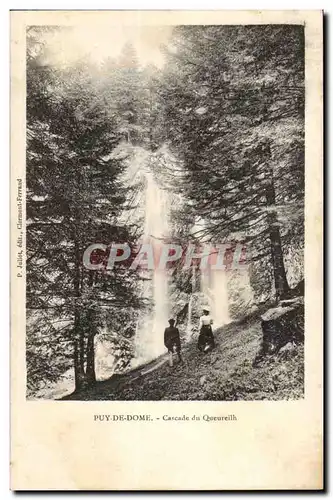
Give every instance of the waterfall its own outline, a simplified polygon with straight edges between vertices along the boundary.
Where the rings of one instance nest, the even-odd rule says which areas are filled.
[[[153,311],[141,319],[136,336],[135,357],[135,363],[138,364],[148,361],[156,357],[165,351],[164,344],[164,330],[168,323],[169,315],[168,292],[168,279],[165,270],[156,269],[156,264],[154,270],[147,272],[151,279],[149,288],[146,289],[146,297],[152,299],[153,303]],[[164,239],[168,234],[169,230],[168,217],[169,204],[167,195],[157,184],[152,173],[145,171],[146,183],[145,210],[145,219],[144,242],[152,244],[154,256],[158,256]]]
[[[109,378],[113,375],[117,361],[117,358],[112,348],[112,342],[102,339],[98,336],[95,340],[95,368],[96,376],[97,380],[105,380]]]
[[[223,270],[214,270],[207,268],[201,274],[201,290],[207,300],[210,307],[214,323],[214,327],[220,327],[230,322],[228,299],[228,284],[227,273]]]
[[[192,267],[191,288],[191,294],[189,299],[188,308],[188,318],[186,330],[186,339],[190,341],[192,334],[192,329],[193,325],[192,322],[192,315],[193,299],[193,295],[195,291],[196,275],[196,271],[195,266]]]
[[[215,326],[218,327],[222,326],[230,322],[229,310],[228,287],[228,276],[226,271],[222,270],[216,270],[211,273],[211,290],[213,301],[212,308],[212,312]]]
[[[241,269],[238,274],[239,284],[239,288],[241,291],[240,297],[243,304],[250,310],[253,305],[255,300],[253,290],[250,282],[250,278],[249,274],[248,269]]]

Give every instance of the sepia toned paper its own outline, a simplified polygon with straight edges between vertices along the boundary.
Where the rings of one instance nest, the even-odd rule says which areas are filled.
[[[323,488],[323,373],[322,288],[323,140],[323,19],[321,11],[264,11],[11,11],[11,440],[11,489],[16,490],[317,490]],[[65,37],[57,53],[59,59],[75,60],[82,47],[94,46],[97,33],[111,32],[109,43],[124,45],[129,32],[139,32],[140,56],[145,64],[159,64],[158,46],[167,42],[173,27],[185,25],[304,25],[305,55],[305,213],[304,267],[305,287],[304,398],[292,400],[179,400],[66,400],[28,397],[27,390],[26,346],[26,127],[26,31],[29,26],[76,27],[77,38]],[[114,47],[110,47],[110,57],[117,53]],[[107,57],[105,46],[98,49]],[[132,416],[145,416],[142,420]]]

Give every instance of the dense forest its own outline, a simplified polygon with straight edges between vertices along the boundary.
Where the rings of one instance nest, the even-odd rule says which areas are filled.
[[[150,274],[135,272],[125,265],[91,271],[82,264],[85,248],[94,243],[127,242],[134,247],[144,234],[144,191],[147,180],[139,173],[143,163],[167,196],[170,238],[174,241],[218,244],[240,242],[246,249],[248,283],[244,284],[237,270],[227,277],[231,319],[239,319],[263,303],[272,304],[291,296],[291,291],[303,280],[304,209],[304,27],[292,25],[256,26],[175,26],[167,43],[160,48],[164,61],[164,66],[142,65],[134,45],[126,42],[118,56],[95,62],[87,57],[66,65],[53,64],[48,43],[54,32],[63,28],[31,27],[27,30],[27,297],[27,370],[28,396],[58,381],[65,372],[73,370],[76,391],[96,384],[96,344],[106,341],[114,361],[114,371],[121,372],[130,367],[135,355],[138,331],[137,324],[155,307]],[[200,273],[175,267],[169,286],[170,311],[180,325],[187,325],[199,315]],[[250,289],[250,303],[246,302],[242,287]]]

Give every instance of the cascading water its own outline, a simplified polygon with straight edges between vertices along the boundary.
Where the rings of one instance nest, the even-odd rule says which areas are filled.
[[[153,303],[153,311],[147,316],[142,318],[136,337],[135,356],[135,360],[136,364],[151,360],[165,351],[163,338],[164,330],[168,323],[169,308],[168,299],[168,280],[167,275],[164,270],[158,270],[155,265],[153,270],[147,272],[151,280],[145,292],[147,298],[151,298]],[[145,220],[144,243],[148,243],[153,247],[154,255],[158,255],[164,239],[169,233],[168,215],[169,209],[168,196],[157,184],[152,173],[148,171],[145,173],[146,183],[145,210]]]
[[[143,191],[139,190],[134,204],[140,205],[139,213],[134,207],[131,217],[135,220],[136,214],[140,213],[144,220],[144,235],[141,243],[151,243],[155,255],[159,255],[160,246],[170,234],[169,216],[171,203],[171,197],[166,190],[162,189],[156,179],[156,174],[153,170],[153,158],[150,152],[142,148],[135,148],[135,153],[131,158],[127,182],[140,184],[143,177],[145,186]],[[164,330],[167,325],[171,308],[169,303],[172,290],[172,283],[168,284],[168,276],[163,270],[159,271],[155,266],[154,270],[141,271],[148,280],[143,284],[142,295],[151,302],[152,308],[149,312],[139,317],[136,323],[134,340],[135,344],[135,354],[132,366],[142,364],[158,356],[165,351],[163,339]],[[197,331],[197,316],[202,313],[202,306],[209,304],[214,322],[214,327],[220,327],[230,322],[229,301],[228,291],[232,285],[228,271],[210,269],[201,271],[193,266],[191,281],[191,292],[188,298],[188,312],[186,324],[179,327],[185,329],[185,337],[187,341],[191,339],[193,331]],[[201,217],[196,217],[192,230],[193,235],[206,229],[206,223]],[[241,278],[244,283],[244,291],[247,295],[253,293],[248,282],[248,274],[246,273]],[[177,312],[177,304],[174,304],[173,313]],[[251,297],[245,296],[243,300],[248,302]],[[202,238],[201,243],[205,244],[205,238]],[[197,272],[202,276],[198,279]],[[159,169],[159,174],[164,174]],[[237,284],[237,289],[242,287]]]
[[[230,322],[228,288],[228,277],[227,272],[221,269],[212,269],[209,264],[204,269],[200,269],[200,291],[203,296],[202,299],[206,302],[201,304],[201,308],[205,305],[209,305],[211,314],[214,322],[214,327],[220,327]],[[209,238],[207,231],[206,221],[202,218],[197,216],[194,224],[192,228],[192,234],[201,233],[206,232],[206,238],[208,235],[208,241],[201,240],[201,243],[209,248],[210,247]],[[199,313],[202,314],[202,308]]]
[[[212,309],[214,320],[215,325],[219,327],[224,325],[230,322],[229,308],[228,287],[228,276],[226,271],[222,270],[216,270],[211,273],[211,288],[213,299]]]
[[[99,338],[95,340],[95,368],[96,376],[97,380],[104,380],[110,378],[114,373],[117,361],[117,357],[115,353],[111,342]]]
[[[223,270],[213,270],[210,268],[206,268],[201,274],[201,290],[207,300],[210,307],[214,323],[214,327],[220,327],[230,322],[228,292],[227,272]]]
[[[249,309],[253,307],[254,301],[254,295],[252,287],[250,282],[250,278],[248,269],[241,269],[243,270],[239,271],[238,277],[239,281],[239,287],[241,291],[240,298],[243,304],[245,304]]]
[[[188,308],[188,318],[186,330],[186,339],[189,340],[191,339],[193,326],[192,319],[193,298],[194,296],[195,291],[196,275],[196,270],[194,265],[192,268],[191,289],[191,294],[189,299]]]

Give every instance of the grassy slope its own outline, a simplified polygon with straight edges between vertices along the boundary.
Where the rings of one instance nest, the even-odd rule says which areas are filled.
[[[251,365],[258,351],[262,335],[259,318],[254,316],[240,323],[233,323],[215,331],[217,349],[205,355],[197,350],[195,340],[183,349],[184,363],[171,368],[167,365],[165,356],[151,365],[152,371],[145,374],[140,369],[126,375],[113,377],[80,394],[74,394],[64,399],[97,400],[265,400],[299,399],[303,397],[304,359],[302,345],[283,350],[278,354],[268,357],[255,368]]]

